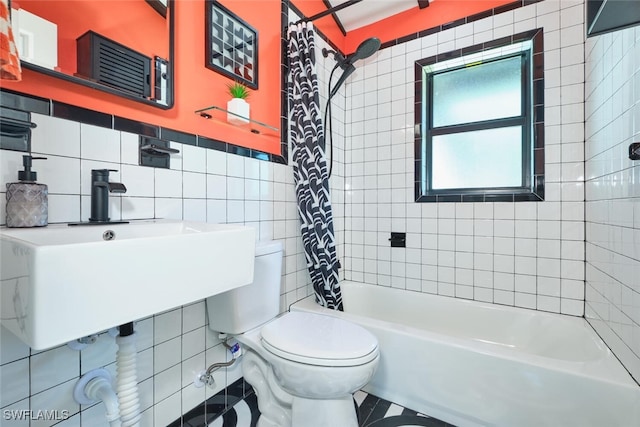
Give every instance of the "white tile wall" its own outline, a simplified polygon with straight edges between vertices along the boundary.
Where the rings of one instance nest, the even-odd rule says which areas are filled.
[[[345,278],[375,284],[580,316],[583,312],[584,292],[579,289],[584,277],[584,161],[583,136],[584,43],[583,2],[547,0],[385,49],[368,59],[360,62],[346,89],[345,198]],[[414,60],[537,28],[543,28],[545,52],[545,112],[546,202],[447,204],[414,203],[413,126],[413,66]],[[388,248],[389,231],[407,231],[407,249]],[[385,104],[390,98],[392,107]]]
[[[638,28],[590,39],[584,48],[583,2],[545,1],[390,48],[359,63],[355,74],[333,99],[334,170],[331,185],[337,243],[343,277],[381,285],[581,316],[585,294],[584,254],[587,250],[587,317],[635,377],[640,379],[640,290],[633,280],[639,258],[640,194],[634,190],[640,171],[624,157],[628,143],[638,139],[639,95]],[[541,203],[413,204],[413,60],[539,27],[545,30],[546,201]],[[33,152],[51,158],[34,167],[41,181],[50,185],[50,223],[88,219],[90,168],[109,167],[121,171],[113,176],[127,185],[126,195],[112,197],[111,217],[130,219],[161,217],[244,223],[256,228],[259,238],[283,240],[286,249],[282,282],[281,308],[310,293],[298,227],[291,167],[173,143],[182,153],[172,159],[171,170],[158,170],[137,166],[137,136],[34,114]],[[191,384],[194,373],[228,356],[214,332],[208,328],[203,301],[136,322],[143,426],[165,425],[240,377],[239,368],[215,372],[215,389],[195,389]],[[115,373],[115,344],[110,336],[101,334],[98,342],[78,355],[63,347],[35,353],[0,327],[0,409],[68,409],[73,416],[60,426],[102,425],[104,413],[99,405],[78,408],[67,393],[80,374],[101,365]],[[5,183],[16,180],[22,154],[2,150],[0,154],[0,197],[4,198]],[[317,37],[317,67],[322,106],[326,102],[327,83],[334,61],[318,54],[327,44]],[[407,249],[388,248],[389,231],[407,231]],[[586,248],[584,186],[585,175],[587,179]],[[0,221],[4,221],[4,203],[0,203]],[[582,91],[587,95],[586,113],[583,107]]]
[[[628,160],[628,144],[640,141],[640,25],[631,28],[591,38],[586,43],[585,91],[586,141],[585,147],[586,165],[586,317],[637,381],[640,381],[640,284],[637,273],[640,266],[640,171],[639,162]],[[579,294],[580,290],[567,284],[566,292],[574,292]]]
[[[310,290],[299,234],[291,167],[172,142],[172,147],[181,151],[172,161],[170,170],[138,166],[138,135],[87,125],[32,113],[32,119],[38,126],[32,134],[33,154],[46,156],[49,160],[33,162],[39,181],[49,185],[49,223],[87,220],[90,213],[90,169],[107,168],[119,170],[111,175],[111,180],[124,183],[129,191],[122,195],[111,195],[110,212],[111,219],[175,218],[202,221],[243,223],[255,228],[259,239],[280,239],[286,244],[286,254],[282,282],[281,309],[309,294]],[[136,322],[138,341],[138,376],[143,414],[142,425],[151,427],[166,425],[242,376],[239,368],[220,370],[214,374],[216,385],[214,389],[196,389],[192,384],[196,374],[212,363],[225,361],[228,356],[220,341],[208,327],[204,300]],[[105,367],[115,375],[115,356],[117,349],[114,338],[103,332],[96,343],[78,353],[64,346],[41,352],[33,351],[0,326],[0,409],[67,410],[71,417],[57,426],[105,426],[103,404],[79,407],[73,400],[72,389],[79,376],[94,368]],[[22,164],[22,153],[0,150],[0,199],[5,200],[5,183],[17,181],[17,172]],[[5,223],[5,202],[0,204],[0,225]],[[336,173],[341,174],[344,167],[338,162]],[[41,426],[52,424],[38,421],[30,424]],[[29,425],[28,421],[24,423],[11,421],[12,425]]]

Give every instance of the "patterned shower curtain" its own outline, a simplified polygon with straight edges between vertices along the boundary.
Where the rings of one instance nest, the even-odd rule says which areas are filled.
[[[298,211],[301,222],[301,230],[308,269],[310,274],[317,302],[323,306],[339,310],[343,310],[338,274],[339,263],[337,259],[325,150],[324,128],[321,118],[317,75],[315,68],[315,46],[313,26],[310,22],[289,26],[289,47],[288,51],[289,67],[288,95],[289,109],[289,133],[292,149],[294,181],[298,205]]]

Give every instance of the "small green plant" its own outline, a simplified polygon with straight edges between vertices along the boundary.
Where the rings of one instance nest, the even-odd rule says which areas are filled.
[[[250,95],[250,91],[246,86],[241,83],[237,82],[229,83],[228,82],[227,87],[229,92],[232,98],[236,98],[247,99]]]

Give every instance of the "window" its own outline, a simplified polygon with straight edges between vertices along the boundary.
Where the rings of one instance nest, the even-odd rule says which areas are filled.
[[[544,172],[542,99],[544,94],[542,52],[535,53],[536,37],[542,31],[536,31],[527,38],[517,37],[509,38],[505,44],[489,43],[479,46],[477,50],[467,49],[464,55],[459,51],[416,62],[416,201],[494,201],[543,200]]]

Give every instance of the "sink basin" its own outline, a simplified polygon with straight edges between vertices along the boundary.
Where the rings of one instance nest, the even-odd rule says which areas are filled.
[[[255,233],[253,229],[245,226],[166,220],[144,220],[121,224],[106,224],[72,227],[62,224],[29,229],[0,228],[0,318],[2,324],[35,350],[45,349],[248,284],[253,280]]]

